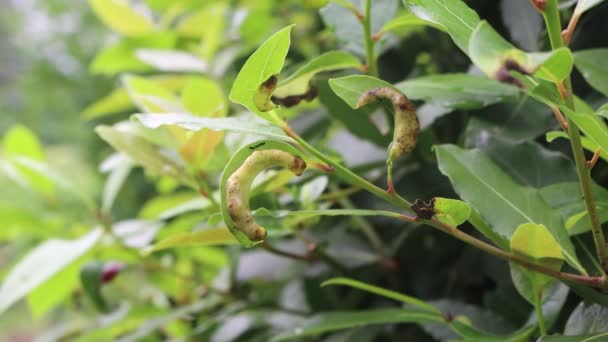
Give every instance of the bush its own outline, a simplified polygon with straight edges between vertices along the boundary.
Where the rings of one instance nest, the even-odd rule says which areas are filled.
[[[607,334],[608,248],[602,226],[608,219],[606,98],[608,90],[607,50],[600,34],[608,6],[600,1],[509,0],[493,3],[456,0],[271,1],[125,1],[89,0],[89,6],[116,37],[91,60],[90,72],[101,79],[118,79],[116,89],[83,110],[82,119],[95,123],[95,133],[110,146],[101,150],[99,169],[106,179],[99,192],[82,190],[77,168],[59,167],[31,129],[17,124],[4,134],[2,168],[7,190],[2,202],[3,246],[12,261],[0,286],[0,313],[26,297],[33,317],[48,322],[50,339],[88,341],[182,340],[211,341],[434,341],[564,341],[599,340]],[[28,240],[13,247],[4,243],[16,238]]]

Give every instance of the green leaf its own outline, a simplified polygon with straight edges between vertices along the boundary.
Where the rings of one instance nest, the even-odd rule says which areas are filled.
[[[537,188],[560,182],[578,181],[575,167],[570,159],[560,152],[550,150],[535,142],[529,141],[521,143],[517,142],[513,143],[510,139],[501,137],[496,135],[492,135],[483,140],[478,141],[478,147],[495,162],[495,163],[518,183],[522,185]],[[544,170],[551,170],[554,171],[548,174]]]
[[[608,332],[601,332],[603,333],[586,335],[572,336],[550,335],[539,338],[536,342],[599,342],[604,341],[605,338],[608,337]]]
[[[115,339],[116,342],[134,342],[141,341],[159,329],[178,319],[201,315],[218,307],[222,302],[222,298],[214,295],[210,295],[195,302],[176,309],[162,315],[155,315],[155,317],[149,319],[134,326],[135,330],[131,332],[123,334],[118,338]]]
[[[299,201],[301,202],[304,209],[308,209],[314,206],[315,201],[320,197],[327,187],[329,181],[327,176],[319,176],[306,183],[301,186],[299,197]]]
[[[251,55],[242,68],[233,84],[229,97],[234,102],[242,105],[251,111],[268,120],[271,119],[270,114],[260,111],[254,102],[254,98],[259,91],[259,87],[273,75],[278,75],[282,69],[290,44],[290,33],[293,26],[288,26],[279,31],[269,38]]]
[[[136,36],[151,32],[155,30],[155,25],[149,18],[135,10],[126,0],[114,0],[110,1],[104,0],[89,0],[89,4],[95,13],[104,24],[114,31],[123,35],[130,36]]]
[[[325,281],[320,285],[323,287],[330,285],[344,285],[362,290],[385,297],[399,301],[403,303],[412,305],[424,310],[428,310],[429,312],[441,314],[441,311],[433,306],[419,299],[386,289],[348,278],[332,278]]]
[[[227,180],[244,162],[254,151],[272,149],[277,149],[302,158],[305,159],[303,154],[293,146],[282,141],[274,140],[260,140],[246,145],[234,154],[224,169],[222,174],[220,186],[221,200],[220,206],[221,206],[222,217],[226,225],[235,237],[244,247],[253,247],[257,242],[252,241],[242,232],[235,227],[228,212],[227,195]]]
[[[368,106],[358,109],[354,109],[344,102],[331,88],[327,80],[320,80],[317,84],[319,91],[319,99],[322,105],[326,107],[329,115],[334,119],[341,123],[354,135],[361,139],[369,141],[379,146],[387,147],[391,140],[391,136],[383,134],[378,126],[372,121],[371,114],[374,110],[372,106]]]
[[[381,32],[383,33],[399,29],[405,27],[416,26],[414,27],[423,26],[421,27],[427,26],[435,28],[440,30],[444,30],[443,26],[434,22],[425,20],[416,16],[411,13],[406,13],[395,18],[386,23],[382,28]]]
[[[458,47],[466,53],[468,49],[470,38],[475,28],[479,24],[480,19],[477,13],[460,0],[403,0],[404,4],[408,7],[413,14],[424,20],[433,22],[443,27],[450,35]]]
[[[534,7],[530,0],[512,0],[508,1],[502,1],[500,5],[502,21],[505,25],[509,32],[509,36],[522,48],[527,51],[535,51],[539,50],[540,35],[544,27],[543,18]]]
[[[201,49],[201,56],[209,61],[214,56],[217,50],[222,44],[224,40],[224,35],[226,23],[226,12],[228,8],[227,4],[222,2],[218,2],[207,5],[203,9],[188,16],[179,22],[176,27],[177,34],[184,35],[193,38],[200,38],[203,43]],[[200,24],[205,22],[205,26]]]
[[[465,74],[442,74],[410,79],[396,84],[392,86],[408,96],[409,100],[422,100],[427,102],[416,110],[423,129],[429,126],[439,117],[456,109],[472,110],[480,108],[504,101],[518,95],[517,88],[483,77]],[[355,75],[329,80],[332,90],[348,104],[354,108],[360,96],[366,91],[374,88],[383,87],[392,85],[373,77],[362,75]]]
[[[560,106],[560,110],[579,127],[588,138],[604,151],[608,151],[608,127],[602,118],[594,113],[586,113],[580,110],[579,106],[577,111],[573,111],[565,106]]]
[[[54,239],[48,240],[37,247],[17,263],[6,277],[0,287],[0,313],[3,312],[23,297],[43,283],[52,276],[68,266],[95,245],[101,235],[101,229],[94,229],[91,232],[77,240],[60,240]]]
[[[582,197],[579,182],[568,182],[566,183],[557,183],[544,187],[540,191],[541,195],[549,205],[560,213],[566,223],[566,228],[570,235],[574,235],[584,233],[591,229],[591,225],[586,213],[587,213],[586,206]],[[592,188],[596,201],[599,217],[601,223],[608,222],[608,191],[593,183]]]
[[[271,211],[265,210],[256,212],[256,216],[271,216],[275,218],[285,218],[289,217],[302,219],[320,216],[385,216],[399,219],[403,216],[398,213],[388,211],[361,209],[326,209],[322,210],[309,210],[287,211],[288,210]]]
[[[190,131],[198,131],[205,128],[216,131],[228,131],[261,136],[291,142],[292,140],[278,127],[254,120],[233,117],[219,118],[212,118],[198,117],[186,114],[137,114],[132,117],[148,128],[154,129],[166,125],[174,125]]]
[[[97,310],[102,313],[108,310],[107,304],[101,292],[102,281],[103,277],[104,264],[97,261],[90,261],[83,265],[80,271],[80,278],[83,289],[85,293],[94,304]]]
[[[102,196],[102,201],[101,210],[105,213],[109,213],[119,192],[130,173],[133,167],[131,161],[127,158],[122,158],[119,164],[114,166],[110,171],[109,175],[104,185]]]
[[[40,285],[31,291],[27,297],[28,307],[34,318],[39,319],[56,307],[66,302],[75,289],[76,290],[79,285],[78,273],[83,260],[89,256],[86,253],[70,265],[49,278]]]
[[[605,0],[579,0],[576,7],[575,8],[573,16],[574,15],[579,16],[585,12],[603,2]]]
[[[88,106],[82,113],[82,116],[86,119],[92,119],[102,117],[109,115],[128,111],[128,110],[136,107],[131,100],[127,91],[123,86],[119,88],[114,90],[106,96]],[[169,76],[149,77],[147,80],[155,83],[159,86],[173,92],[180,90],[184,87],[189,78],[189,77],[181,75],[171,75]]]
[[[136,52],[137,59],[159,71],[168,72],[181,72],[204,73],[208,71],[208,64],[193,54],[178,50],[143,49],[138,49]]]
[[[608,308],[595,304],[588,305],[583,301],[579,303],[579,304],[569,317],[564,330],[564,334],[569,335],[578,335],[599,333],[608,332]]]
[[[174,248],[189,247],[214,246],[219,245],[226,245],[238,243],[238,242],[226,227],[221,227],[217,228],[207,228],[199,231],[177,234],[166,238],[160,241],[146,249],[145,252],[147,254],[162,250]]]
[[[221,87],[217,82],[211,79],[203,77],[191,77],[186,82],[182,90],[181,96],[184,107],[193,115],[205,117],[223,117],[227,111],[227,104],[225,100],[225,96]]]
[[[15,157],[14,162],[18,168],[22,168],[41,178],[46,180],[68,192],[91,210],[95,210],[95,204],[88,194],[75,186],[75,185],[66,175],[51,168],[46,164],[29,158],[21,157]]]
[[[582,144],[585,149],[593,153],[598,150],[599,146],[592,140],[585,136],[582,136],[581,139]],[[552,131],[546,133],[546,138],[547,142],[552,142],[556,139],[560,138],[569,139],[569,137],[567,133],[563,131]],[[602,150],[599,157],[605,160],[608,161],[608,151]]]
[[[149,171],[158,175],[164,175],[176,178],[188,183],[190,182],[186,177],[183,168],[175,162],[167,157],[155,146],[133,132],[125,125],[117,125],[112,127],[108,126],[97,126],[95,129],[96,133],[104,140],[118,151],[122,152]]]
[[[310,80],[317,74],[323,72],[351,68],[361,68],[361,63],[357,58],[348,53],[340,51],[330,51],[319,56],[311,60],[297,70],[284,81],[280,81],[272,96],[285,97],[291,95],[299,95],[308,92]]]
[[[525,257],[537,264],[556,271],[561,269],[563,262],[563,257],[560,246],[545,226],[541,224],[525,223],[518,227],[511,238],[510,245],[512,252]],[[523,268],[512,263],[511,267],[517,267],[527,279],[530,283],[531,291],[523,290],[520,285],[522,281],[513,281],[521,295],[533,305],[537,303],[537,294],[542,292],[545,287],[554,279],[538,272],[530,271]]]
[[[462,224],[467,221],[471,213],[471,207],[465,202],[458,200],[438,197],[434,197],[434,210],[435,208],[437,218],[441,221],[447,224],[454,226],[458,226]]]
[[[164,112],[179,111],[181,108],[178,100],[174,93],[170,90],[157,83],[151,81],[146,78],[132,75],[126,75],[121,78],[121,80],[132,102],[142,111],[147,112]]]
[[[149,65],[139,60],[136,55],[136,50],[145,48],[152,49],[170,49],[175,46],[177,38],[172,32],[154,32],[142,36],[134,37],[126,37],[107,47],[100,51],[94,58],[89,67],[90,72],[94,74],[115,75],[121,72],[143,72],[153,70]]]
[[[465,150],[453,145],[440,145],[435,147],[440,170],[445,175],[449,177],[458,195],[480,213],[483,218],[491,225],[495,232],[510,240],[518,226],[525,223],[532,223],[545,225],[560,245],[567,262],[578,270],[583,269],[577,258],[571,241],[559,215],[551,209],[535,189],[520,186],[516,183],[500,169],[479,150]]]
[[[574,53],[574,62],[576,67],[581,73],[585,79],[591,86],[604,95],[608,97],[608,67],[605,62],[608,58],[608,48],[603,48],[601,49],[593,49],[578,51]],[[582,0],[578,3],[585,2],[592,2],[589,0]]]
[[[417,111],[422,129],[430,126],[437,118],[454,110],[470,110],[482,108],[493,104],[503,102],[518,96],[518,88],[501,83],[486,77],[467,74],[455,73],[426,76],[406,80],[393,85],[399,90],[405,94],[412,100],[422,100],[427,102],[418,108]]]
[[[558,83],[570,75],[573,65],[573,56],[569,49],[565,48],[561,48],[547,53],[526,53],[516,48],[496,32],[486,21],[482,21],[478,25],[472,35],[469,43],[468,52],[469,56],[474,63],[490,77],[501,77],[497,74],[502,71],[509,72],[504,63],[508,60],[516,63],[525,71],[543,79]]]
[[[384,87],[393,87],[392,85],[384,81],[374,77],[363,75],[354,75],[335,79],[329,79],[329,85],[333,91],[352,108],[357,108],[356,104],[363,93],[370,89]]]
[[[15,160],[15,158],[23,157],[43,163],[46,159],[44,152],[38,138],[33,131],[26,127],[21,125],[13,125],[6,133],[2,142],[2,150],[4,157],[10,160]],[[45,177],[41,177],[38,173],[16,164],[14,166],[19,175],[22,176],[29,186],[39,192],[47,196],[51,196],[54,191],[54,184]]]
[[[377,324],[404,323],[442,322],[443,318],[440,314],[412,309],[374,309],[376,310],[348,311],[342,311],[322,313],[315,315],[292,328],[273,337],[270,341],[275,342],[290,340],[296,338],[302,338],[345,329]]]

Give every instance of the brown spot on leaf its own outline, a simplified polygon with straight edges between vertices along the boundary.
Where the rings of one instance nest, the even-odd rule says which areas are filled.
[[[318,95],[318,91],[316,87],[309,85],[307,92],[297,95],[291,95],[284,97],[272,96],[272,101],[277,104],[287,108],[295,106],[299,104],[300,102],[305,101],[309,102],[315,99]]]
[[[435,200],[434,198],[427,202],[420,199],[416,199],[414,203],[410,207],[416,214],[419,219],[429,220],[436,214],[436,210],[434,208]]]

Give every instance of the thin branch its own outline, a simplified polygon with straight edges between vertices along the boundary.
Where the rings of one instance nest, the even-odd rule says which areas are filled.
[[[597,255],[605,275],[608,270],[608,248],[598,215],[594,196],[591,186],[591,178],[585,157],[582,145],[579,127],[572,120],[568,119],[568,132],[575,161],[580,184],[592,229],[593,236]],[[552,49],[557,49],[565,46],[561,33],[561,29],[560,16],[557,5],[557,0],[547,0],[543,14]],[[574,111],[575,109],[571,80],[568,76],[563,82],[565,90],[565,98],[567,106]],[[559,81],[556,85],[559,87]]]
[[[591,169],[594,167],[598,160],[601,154],[602,150],[603,149],[599,148],[594,152],[592,159],[586,162],[586,167],[590,169]]]
[[[364,18],[362,22],[363,26],[365,41],[366,59],[367,69],[367,73],[371,76],[378,77],[378,72],[374,48],[375,44],[374,36],[371,31],[372,12],[371,12],[372,0],[365,0]]]
[[[555,106],[552,106],[550,107],[556,119],[560,125],[562,129],[566,132],[568,132],[568,124],[567,120],[563,115],[559,109],[559,108]]]

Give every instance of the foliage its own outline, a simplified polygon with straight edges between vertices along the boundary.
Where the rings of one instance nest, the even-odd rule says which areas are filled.
[[[608,221],[607,158],[608,149],[606,48],[599,37],[608,7],[603,1],[505,0],[494,3],[462,0],[204,1],[178,0],[89,0],[87,8],[56,7],[56,12],[80,11],[98,18],[89,26],[102,25],[111,39],[93,55],[80,54],[77,61],[89,63],[88,71],[66,73],[61,80],[75,80],[69,90],[78,101],[57,107],[68,112],[82,106],[79,120],[61,116],[71,130],[89,133],[60,136],[38,128],[54,119],[17,118],[14,107],[1,139],[0,257],[0,307],[2,338],[41,337],[52,340],[103,341],[175,340],[244,341],[322,340],[327,341],[561,341],[600,340],[607,332],[608,248],[601,225]],[[51,101],[54,91],[14,86],[41,101]],[[259,236],[245,229],[255,223],[269,232]],[[403,143],[417,147],[393,153]],[[10,324],[32,320],[36,327]]]

